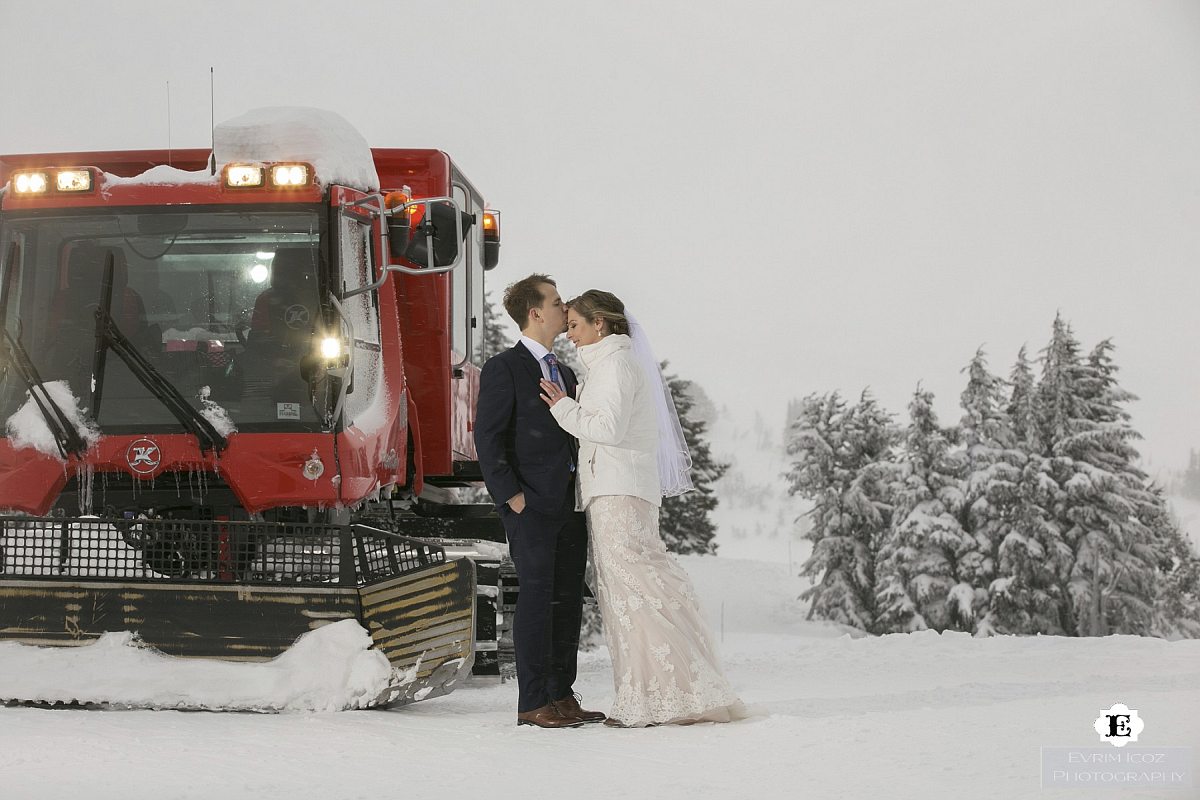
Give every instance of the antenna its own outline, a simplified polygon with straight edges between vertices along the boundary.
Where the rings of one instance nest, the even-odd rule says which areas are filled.
[[[171,121],[170,85],[170,84],[168,79],[166,83],[167,115],[167,127],[168,149],[168,166],[172,166]]]
[[[214,68],[210,65],[210,139],[211,143],[210,166],[210,174],[215,175],[216,171],[215,140],[215,89]]]

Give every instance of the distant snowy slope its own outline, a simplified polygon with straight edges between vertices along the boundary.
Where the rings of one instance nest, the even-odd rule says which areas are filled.
[[[1200,501],[1195,500],[1177,495],[1172,495],[1169,500],[1173,510],[1184,531],[1189,535],[1194,545],[1200,550]]]
[[[714,458],[730,465],[727,473],[713,486],[720,502],[713,516],[718,529],[718,555],[731,558],[752,559],[792,565],[796,569],[808,556],[811,547],[799,537],[803,521],[797,522],[805,507],[801,501],[789,495],[784,474],[790,465],[784,450],[782,423],[769,424],[759,413],[724,407],[713,412],[709,427],[710,441]]]

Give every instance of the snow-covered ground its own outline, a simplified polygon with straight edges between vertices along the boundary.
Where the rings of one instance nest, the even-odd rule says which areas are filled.
[[[720,485],[718,557],[683,557],[723,652],[731,681],[759,716],[731,725],[619,730],[600,727],[547,732],[514,726],[516,685],[475,679],[445,697],[390,711],[273,714],[55,710],[21,707],[0,708],[0,799],[13,800],[72,797],[124,800],[183,798],[377,799],[407,794],[504,798],[921,798],[1028,798],[1041,796],[1040,747],[1105,747],[1091,726],[1102,710],[1120,702],[1138,710],[1145,723],[1138,747],[1196,747],[1200,742],[1200,641],[1167,642],[1133,637],[1073,639],[1051,637],[979,639],[930,633],[873,638],[805,619],[807,605],[796,599],[806,586],[795,574],[808,552],[794,521],[804,508],[787,495],[779,432],[760,420],[741,421],[724,412],[713,419],[714,454],[736,462]],[[586,707],[607,709],[613,698],[609,656],[603,647],[583,654],[578,688]],[[1200,797],[1199,783],[1189,790],[1082,790],[1067,796]],[[1200,526],[1200,504],[1175,503],[1176,513],[1195,536]]]
[[[253,714],[0,708],[0,796],[8,800],[74,797],[121,800],[181,798],[379,798],[405,795],[605,798],[1020,798],[1040,796],[1040,746],[1101,746],[1091,724],[1101,711],[1120,701],[1139,711],[1146,724],[1138,746],[1194,746],[1200,739],[1200,643],[1116,637],[1092,640],[1043,638],[981,640],[932,634],[856,639],[829,625],[807,622],[794,598],[800,587],[783,564],[694,556],[683,558],[718,632],[724,606],[723,651],[734,686],[763,715],[732,725],[620,730],[596,727],[556,732],[514,727],[515,688],[512,683],[473,682],[450,695],[388,712]],[[584,654],[578,687],[588,707],[607,708],[613,699],[609,659],[603,649]],[[1183,797],[1193,794],[1129,791],[1123,797]]]

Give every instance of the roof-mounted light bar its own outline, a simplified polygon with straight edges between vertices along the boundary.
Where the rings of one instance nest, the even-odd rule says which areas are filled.
[[[60,168],[45,168],[15,171],[11,176],[11,186],[16,195],[27,196],[48,194],[52,190],[62,193],[77,193],[90,192],[95,184],[93,168],[84,167]]]
[[[256,189],[268,186],[278,189],[304,188],[311,185],[313,177],[312,166],[306,163],[284,163],[252,164],[238,163],[228,165],[224,168],[223,185],[228,188],[245,189]]]
[[[223,184],[229,188],[256,188],[264,185],[264,168],[260,165],[238,164],[229,164],[224,169]]]
[[[296,187],[307,186],[310,181],[310,170],[307,164],[276,164],[271,167],[271,183],[277,187]]]
[[[64,169],[57,172],[55,178],[56,189],[60,192],[86,192],[92,189],[93,181],[92,170],[83,168],[81,169]]]

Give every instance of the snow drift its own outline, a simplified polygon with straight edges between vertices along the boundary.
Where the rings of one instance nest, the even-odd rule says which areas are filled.
[[[162,709],[261,711],[339,711],[365,707],[387,689],[393,672],[384,654],[371,648],[371,637],[355,620],[344,620],[323,626],[300,637],[292,647],[272,661],[256,663],[170,657],[143,644],[131,632],[107,633],[90,645],[75,647],[39,647],[10,642],[0,643],[0,697],[52,703],[67,702]]]

